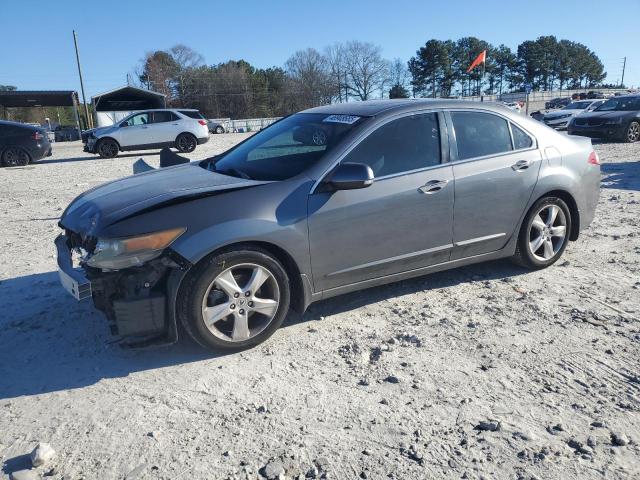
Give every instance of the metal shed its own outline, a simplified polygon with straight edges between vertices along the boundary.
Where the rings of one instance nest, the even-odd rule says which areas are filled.
[[[12,91],[4,91],[0,92],[0,107],[4,108],[37,107],[73,107],[78,131],[78,135],[80,135],[80,127],[78,111],[79,100],[77,92],[73,91],[45,91],[16,90]]]
[[[166,108],[166,99],[164,94],[132,86],[124,86],[93,96],[92,103],[95,114],[96,124],[99,127],[112,125],[125,117],[134,111],[150,109]]]

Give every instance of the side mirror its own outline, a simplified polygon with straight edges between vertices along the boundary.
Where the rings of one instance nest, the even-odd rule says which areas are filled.
[[[367,165],[359,163],[342,163],[331,173],[324,183],[332,190],[346,190],[366,188],[373,184],[374,176],[372,169]]]

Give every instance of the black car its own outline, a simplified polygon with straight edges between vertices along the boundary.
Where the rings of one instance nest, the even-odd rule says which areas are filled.
[[[545,109],[559,109],[564,107],[570,103],[571,103],[572,99],[569,97],[558,97],[546,102],[545,105]]]
[[[77,127],[70,125],[68,126],[60,125],[55,128],[54,132],[55,136],[55,141],[58,142],[71,141],[75,141],[80,140],[81,137],[78,131]]]
[[[40,128],[16,122],[0,121],[0,157],[2,166],[23,166],[52,154],[52,149],[45,130]]]
[[[630,95],[612,98],[593,111],[579,115],[571,120],[567,127],[569,135],[576,135],[613,140],[618,140],[630,143],[640,140],[640,95]]]

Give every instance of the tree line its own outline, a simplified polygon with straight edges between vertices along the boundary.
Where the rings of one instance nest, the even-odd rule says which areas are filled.
[[[258,68],[243,60],[232,60],[214,65],[206,65],[199,53],[183,45],[148,53],[139,65],[137,76],[142,86],[166,94],[170,105],[197,108],[207,116],[239,118],[280,116],[305,108],[335,102],[381,98],[467,96],[522,91],[528,83],[535,90],[590,88],[600,85],[606,76],[603,64],[595,53],[583,44],[550,36],[542,36],[534,40],[523,41],[514,52],[504,44],[496,46],[475,37],[466,37],[456,40],[429,39],[407,62],[400,59],[389,60],[383,57],[381,47],[368,42],[354,41],[333,44],[321,50],[309,48],[294,52],[281,67]],[[468,66],[483,50],[487,51],[486,64],[467,73]]]
[[[408,61],[384,58],[381,47],[369,42],[353,41],[333,44],[320,50],[309,48],[295,51],[282,66],[258,68],[243,60],[231,60],[214,65],[207,65],[199,53],[184,45],[147,53],[136,68],[136,77],[139,85],[165,94],[170,106],[198,109],[209,118],[244,118],[280,116],[322,104],[379,98],[428,97],[445,97],[503,93],[523,90],[528,83],[535,90],[592,88],[601,85],[606,76],[603,64],[595,53],[583,44],[550,36],[542,36],[534,40],[523,41],[514,51],[504,44],[496,46],[475,37],[466,37],[456,40],[429,39]],[[468,66],[483,50],[487,51],[486,64],[467,73]]]
[[[526,84],[530,84],[534,90],[542,90],[591,88],[600,85],[606,76],[603,64],[595,53],[583,44],[567,40],[558,40],[553,36],[542,36],[535,40],[522,42],[514,52],[506,45],[494,46],[487,42],[474,37],[465,37],[456,41],[450,40],[443,41],[434,39],[427,41],[409,61],[412,93],[417,96],[437,96],[494,94],[509,91],[523,91]],[[486,50],[487,54],[485,68],[478,67],[467,74],[467,69],[476,56]]]

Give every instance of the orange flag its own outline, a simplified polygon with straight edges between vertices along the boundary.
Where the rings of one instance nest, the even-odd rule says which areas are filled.
[[[483,50],[476,58],[472,63],[468,69],[467,72],[468,73],[476,67],[481,64],[486,62],[486,50]]]

